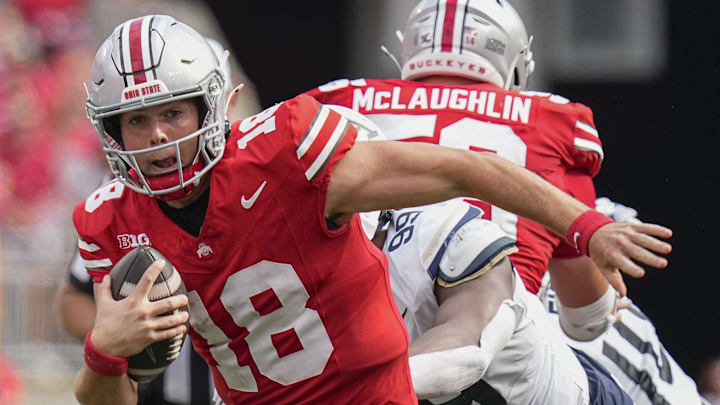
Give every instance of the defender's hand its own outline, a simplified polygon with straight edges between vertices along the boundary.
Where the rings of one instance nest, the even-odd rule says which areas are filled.
[[[672,237],[672,231],[662,226],[653,224],[615,223],[610,223],[599,228],[591,237],[588,247],[588,253],[609,282],[622,297],[628,293],[620,271],[633,277],[640,278],[646,272],[632,260],[657,268],[663,268],[667,266],[667,260],[654,253],[669,254],[672,248],[669,243],[657,239]]]

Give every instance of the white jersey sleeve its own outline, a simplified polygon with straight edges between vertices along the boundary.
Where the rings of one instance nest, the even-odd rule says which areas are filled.
[[[701,404],[701,399],[695,383],[682,369],[662,345],[652,322],[637,306],[633,305],[630,309],[620,309],[621,321],[617,322],[602,335],[594,340],[587,342],[578,342],[568,338],[568,344],[584,352],[607,368],[616,378],[625,392],[629,395],[637,405],[670,405]],[[559,329],[559,318],[557,314],[557,298],[546,273],[538,295]]]
[[[480,210],[461,201],[456,200],[440,204],[393,211],[383,250],[388,255],[391,285],[396,302],[407,326],[411,342],[432,327],[438,305],[434,292],[435,284],[444,278],[461,282],[470,278],[484,268],[483,264],[497,257],[505,257],[508,253],[506,235],[495,231],[496,225],[485,227],[476,223],[481,215]],[[560,403],[567,404],[587,404],[589,392],[587,378],[584,371],[558,331],[551,327],[552,323],[538,299],[526,291],[520,278],[515,271],[513,301],[521,311],[511,340],[494,358],[481,381],[454,397],[430,400],[426,403],[440,404],[459,396],[479,404],[481,398],[502,398],[507,403],[538,404]]]
[[[408,328],[409,335],[412,340],[431,327],[438,306],[434,293],[434,286],[440,270],[440,263],[447,248],[447,242],[458,229],[471,220],[482,216],[482,210],[458,200],[454,200],[439,204],[391,211],[388,233],[383,248],[389,259],[391,285],[396,302]]]

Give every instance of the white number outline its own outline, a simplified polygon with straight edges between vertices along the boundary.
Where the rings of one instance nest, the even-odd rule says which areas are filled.
[[[289,264],[263,260],[231,275],[227,280],[220,298],[224,307],[234,320],[235,324],[248,330],[245,339],[253,361],[262,375],[285,386],[319,375],[325,368],[334,349],[321,318],[316,310],[306,307],[309,295],[293,267]],[[258,392],[257,382],[249,366],[239,366],[237,355],[229,346],[230,340],[214,322],[208,313],[197,292],[193,290],[188,293],[191,317],[190,322],[194,330],[208,342],[211,354],[218,364],[218,369],[229,388],[239,391]],[[279,357],[271,339],[271,335],[287,331],[293,329],[304,349]],[[262,315],[255,310],[250,297],[272,289],[282,306],[272,312]]]

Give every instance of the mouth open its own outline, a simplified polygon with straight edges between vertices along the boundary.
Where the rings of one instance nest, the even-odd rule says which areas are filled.
[[[165,173],[177,169],[177,161],[176,157],[168,157],[168,158],[157,160],[152,161],[152,165],[156,172]]]

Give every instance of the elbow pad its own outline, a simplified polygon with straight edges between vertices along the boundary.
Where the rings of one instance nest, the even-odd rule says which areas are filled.
[[[572,339],[579,341],[588,341],[593,340],[605,332],[615,321],[615,315],[616,291],[609,285],[607,291],[596,301],[588,305],[577,308],[564,307],[558,299],[558,304],[559,322],[565,334]]]
[[[505,300],[500,306],[496,314],[483,330],[480,340],[480,346],[470,345],[434,352],[418,354],[410,357],[409,362],[412,382],[419,399],[433,398],[458,393],[474,384],[483,377],[493,359],[498,352],[503,349],[513,335],[517,320],[517,304],[509,300]]]

